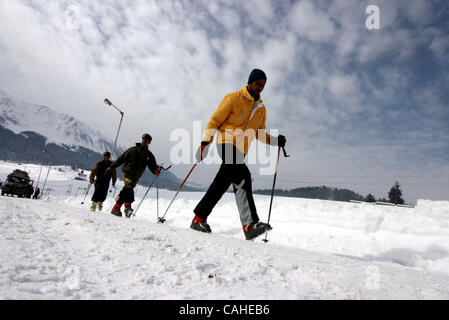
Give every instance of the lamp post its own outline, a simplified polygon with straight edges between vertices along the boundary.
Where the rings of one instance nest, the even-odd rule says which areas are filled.
[[[121,126],[122,121],[124,114],[120,109],[113,104],[107,99],[108,98],[104,99],[105,104],[110,105],[108,106],[113,106],[114,108],[120,112],[121,116],[119,125],[116,136],[114,144],[114,147],[111,155],[111,159],[113,159],[113,158],[115,151],[118,137]]]

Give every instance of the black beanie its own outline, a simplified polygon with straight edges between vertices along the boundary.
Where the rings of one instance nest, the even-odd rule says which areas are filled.
[[[149,141],[152,141],[152,137],[147,133],[146,133],[142,135],[142,139],[145,139]]]
[[[249,76],[248,80],[248,84],[249,84],[257,80],[262,79],[267,80],[266,74],[262,70],[258,69],[253,69]]]

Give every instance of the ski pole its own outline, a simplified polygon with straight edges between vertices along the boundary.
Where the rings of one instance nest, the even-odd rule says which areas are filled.
[[[158,181],[156,181],[156,198],[157,214],[157,219],[159,222],[159,194]]]
[[[140,207],[140,206],[145,198],[150,189],[155,181],[157,180],[158,176],[155,176],[155,177],[147,189],[138,206],[135,211],[134,211],[132,215],[134,216],[137,212]]]
[[[155,176],[155,177],[147,189],[143,197],[135,211],[133,212],[132,216],[134,216],[137,212],[140,207],[140,206],[147,195],[149,191],[154,183],[155,181],[157,185],[157,181],[159,176]],[[160,167],[164,170],[169,170],[171,168],[171,164],[170,166],[166,168]]]
[[[184,180],[181,184],[172,200],[171,201],[164,214],[162,217],[158,218],[158,222],[163,223],[166,221],[165,216],[167,213],[172,204],[182,188],[185,183],[192,172],[199,162],[197,161],[193,166]]]
[[[84,202],[87,196],[89,191],[92,184],[93,183],[90,183],[87,189],[86,193],[82,202],[80,203],[83,204],[84,204]]]
[[[274,196],[275,185],[277,176],[279,162],[280,156],[281,147],[278,147],[278,152],[276,164],[275,171],[272,188],[271,195],[269,210],[268,219],[267,223],[269,224],[271,216],[272,205]],[[286,153],[285,148],[282,147],[285,158],[290,156]],[[262,240],[266,243],[268,242],[267,236],[268,234],[268,231],[265,235],[265,239]]]

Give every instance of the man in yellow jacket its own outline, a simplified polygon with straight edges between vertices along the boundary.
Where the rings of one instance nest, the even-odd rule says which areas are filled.
[[[287,139],[283,136],[273,137],[266,133],[266,110],[260,95],[266,83],[267,77],[261,69],[254,69],[249,77],[247,86],[238,91],[226,95],[211,118],[207,126],[199,149],[196,155],[197,160],[201,161],[206,156],[208,147],[217,132],[217,145],[219,154],[223,161],[215,178],[204,196],[194,210],[195,216],[191,225],[192,229],[203,232],[210,233],[211,229],[207,222],[207,218],[214,207],[232,183],[244,233],[246,240],[252,240],[272,229],[270,225],[259,221],[252,193],[251,174],[244,161],[252,141],[256,139],[264,143],[276,146],[284,147]]]

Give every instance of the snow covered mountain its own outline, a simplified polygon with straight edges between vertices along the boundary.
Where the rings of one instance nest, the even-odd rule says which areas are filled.
[[[80,146],[101,153],[107,150],[112,150],[113,144],[103,137],[100,132],[96,131],[80,121],[69,115],[58,112],[46,106],[23,102],[13,97],[4,91],[0,89],[0,125],[12,131],[17,134],[28,131],[33,131],[47,138],[46,143],[54,143],[58,145],[65,145],[75,150]]]
[[[112,151],[113,145],[97,131],[71,116],[63,114],[45,106],[22,102],[0,89],[0,160],[33,164],[65,165],[86,170],[90,170],[101,158],[101,154],[107,150]],[[159,179],[159,187],[176,190],[182,182],[172,173],[168,171]],[[146,171],[139,182],[146,184],[150,184],[154,176]],[[189,184],[183,189],[192,190],[201,189],[198,185]],[[117,145],[116,156],[120,154],[125,150]]]

